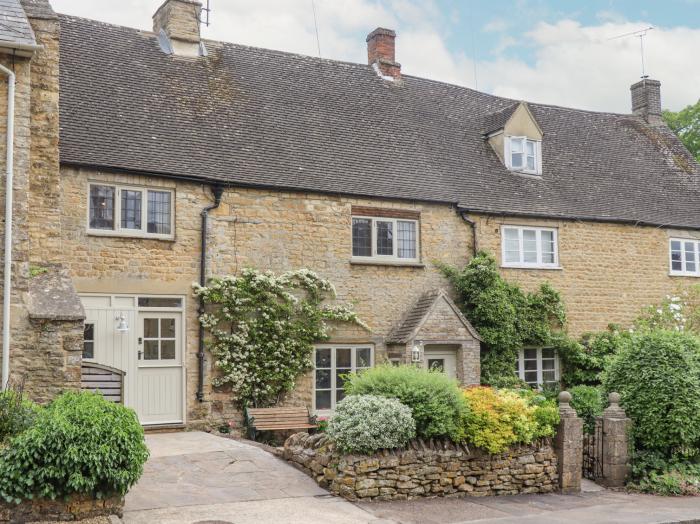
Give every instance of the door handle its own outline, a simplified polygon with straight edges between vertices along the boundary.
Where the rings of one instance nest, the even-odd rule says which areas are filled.
[[[143,351],[140,350],[137,352],[138,356],[138,360],[141,360],[142,359]]]

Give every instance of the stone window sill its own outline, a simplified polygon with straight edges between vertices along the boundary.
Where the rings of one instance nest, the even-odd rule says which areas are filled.
[[[528,265],[511,264],[507,265],[501,265],[500,267],[503,269],[509,269],[530,270],[545,270],[562,271],[564,267],[560,266],[536,266]]]
[[[139,232],[130,233],[121,231],[119,232],[104,230],[93,230],[87,229],[87,236],[129,239],[153,240],[169,242],[175,242],[176,240],[174,235],[161,235],[147,234]]]
[[[365,260],[356,258],[351,258],[349,261],[351,265],[366,266],[379,266],[398,267],[421,268],[425,268],[425,264],[418,262],[402,262],[394,260],[390,260],[384,261],[380,260],[372,259]]]

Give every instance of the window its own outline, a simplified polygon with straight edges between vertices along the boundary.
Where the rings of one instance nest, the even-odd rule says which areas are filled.
[[[144,360],[174,360],[176,357],[176,323],[174,318],[143,318],[143,356]]]
[[[332,411],[337,403],[344,398],[344,375],[372,367],[373,363],[373,352],[371,347],[365,346],[320,346],[315,349],[315,369],[314,374],[315,386],[314,407],[315,411]]]
[[[559,380],[559,364],[555,349],[549,348],[526,348],[520,350],[516,366],[516,373],[518,377],[529,385],[535,387],[539,387],[550,384],[556,384]]]
[[[529,174],[541,175],[541,142],[523,137],[506,137],[505,144],[505,152],[506,164],[509,169]]]
[[[507,267],[540,268],[558,268],[557,240],[557,229],[514,226],[502,226],[501,230],[502,236],[502,266]]]
[[[672,238],[670,241],[670,274],[675,275],[696,276],[700,276],[700,241],[692,239],[678,239]]]
[[[419,259],[418,233],[418,221],[410,219],[380,218],[363,217],[352,217],[352,256],[356,258],[382,261],[415,262]]]
[[[82,359],[94,359],[95,329],[95,323],[85,323],[84,328],[84,335],[83,348]]]
[[[88,230],[94,234],[113,234],[125,236],[140,236],[162,238],[173,238],[173,192],[169,190],[156,190],[152,189],[98,184],[89,184],[89,211]]]

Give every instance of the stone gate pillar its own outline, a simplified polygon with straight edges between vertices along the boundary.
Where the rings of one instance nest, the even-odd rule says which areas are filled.
[[[569,404],[572,398],[570,392],[562,391],[559,395],[559,407],[560,421],[555,439],[555,447],[558,461],[559,485],[562,493],[577,493],[581,491],[581,483],[583,460],[583,420],[578,417],[575,411]]]
[[[629,472],[629,432],[632,421],[627,417],[623,408],[619,405],[620,397],[619,393],[611,392],[609,396],[609,407],[603,411],[602,420],[602,428],[603,438],[601,463],[602,461],[602,484],[609,487],[622,487]]]

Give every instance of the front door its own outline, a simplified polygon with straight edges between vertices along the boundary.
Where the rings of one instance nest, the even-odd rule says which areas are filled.
[[[136,409],[142,424],[165,424],[182,422],[182,360],[181,313],[150,313],[140,312],[138,319],[138,340],[136,386]]]
[[[442,372],[451,378],[455,379],[457,378],[456,371],[456,350],[454,349],[438,347],[431,348],[430,346],[426,346],[424,350],[424,368],[431,370],[437,370]]]

